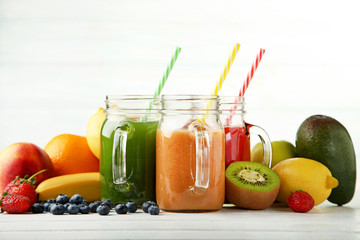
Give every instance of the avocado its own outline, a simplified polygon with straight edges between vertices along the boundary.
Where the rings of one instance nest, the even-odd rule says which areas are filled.
[[[350,202],[353,197],[355,191],[356,173],[356,159],[353,144],[349,134],[345,127],[335,119],[328,116],[320,115],[313,115],[306,119],[300,126],[296,135],[296,154],[301,157],[317,160],[327,167],[335,178],[339,180],[339,186],[333,189],[327,200],[340,206]]]

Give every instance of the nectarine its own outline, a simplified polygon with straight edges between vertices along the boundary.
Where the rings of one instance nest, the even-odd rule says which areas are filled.
[[[16,176],[23,177],[26,175],[30,176],[34,174],[43,169],[47,169],[47,171],[43,173],[36,176],[36,185],[44,180],[53,176],[54,174],[54,169],[51,160],[45,151],[37,146],[31,143],[15,143],[8,146],[0,152],[0,195],[8,183],[14,180]]]

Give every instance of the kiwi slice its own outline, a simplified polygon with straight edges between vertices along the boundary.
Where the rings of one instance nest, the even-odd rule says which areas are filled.
[[[280,184],[280,178],[276,172],[264,165],[256,162],[239,161],[231,164],[226,171],[226,198],[232,203],[239,207],[249,209],[263,209],[272,205],[275,200],[279,190]]]

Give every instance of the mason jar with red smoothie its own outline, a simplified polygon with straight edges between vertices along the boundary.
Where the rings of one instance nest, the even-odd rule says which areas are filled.
[[[272,151],[270,139],[265,130],[258,126],[245,122],[244,117],[246,113],[245,108],[245,101],[244,97],[236,96],[221,96],[220,101],[221,121],[224,127],[225,135],[225,162],[226,168],[232,163],[238,161],[251,161],[251,150],[250,135],[253,134],[258,136],[262,143],[264,151],[263,158],[263,164],[270,167],[272,159]]]

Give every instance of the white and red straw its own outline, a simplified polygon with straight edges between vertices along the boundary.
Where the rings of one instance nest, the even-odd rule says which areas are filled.
[[[260,48],[260,50],[256,57],[256,59],[253,63],[250,70],[247,75],[246,79],[241,89],[240,88],[239,96],[244,96],[245,92],[247,89],[250,82],[253,77],[256,70],[265,52],[265,49]]]
[[[240,89],[239,96],[242,97],[243,97],[249,85],[250,81],[251,81],[258,66],[265,52],[265,49],[260,48],[260,50],[256,57],[256,58],[252,65],[250,70],[247,75],[246,79],[243,84],[242,88]],[[230,125],[232,120],[233,112],[232,112],[226,120],[226,125]],[[232,110],[236,110],[238,101],[240,101],[241,98],[236,98],[234,105],[234,109]]]

